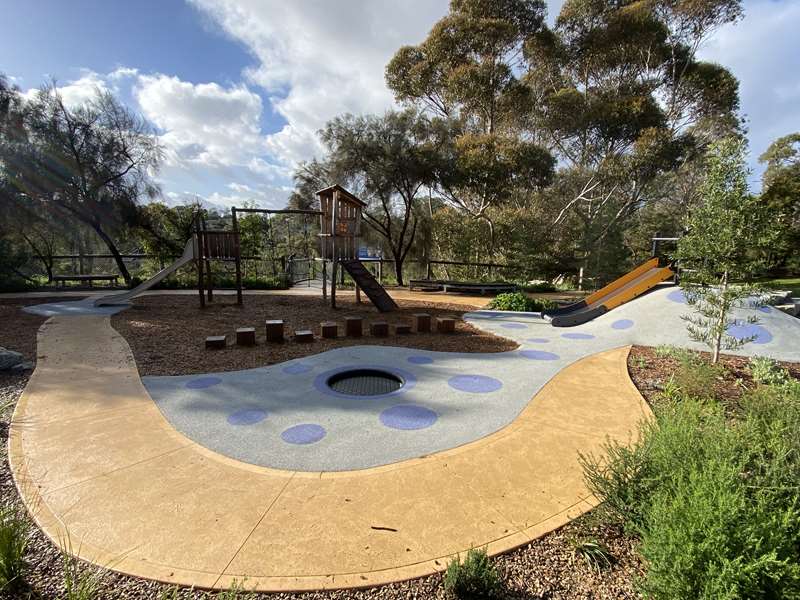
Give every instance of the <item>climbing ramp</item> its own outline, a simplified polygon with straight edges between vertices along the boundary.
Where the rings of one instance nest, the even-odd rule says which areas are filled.
[[[375,307],[381,312],[390,312],[396,310],[398,306],[382,286],[359,260],[347,260],[340,262],[344,269],[348,272],[355,282],[365,293],[369,298]]]

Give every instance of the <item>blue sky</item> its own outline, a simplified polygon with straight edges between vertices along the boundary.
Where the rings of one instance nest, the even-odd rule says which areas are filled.
[[[291,188],[291,174],[296,163],[322,153],[315,133],[329,119],[342,112],[382,112],[394,103],[383,81],[384,66],[398,46],[423,40],[433,23],[447,11],[447,0],[139,0],[130,3],[119,0],[0,0],[4,24],[0,42],[0,69],[26,92],[55,76],[66,100],[78,103],[99,88],[111,90],[156,125],[168,156],[159,176],[167,202],[177,203],[198,197],[225,207],[250,199],[266,206],[282,206]],[[749,121],[754,187],[759,185],[760,168],[755,159],[777,136],[800,130],[800,40],[794,31],[800,22],[800,0],[745,0],[746,20],[718,32],[702,49],[702,56],[728,66],[741,81],[742,108]],[[552,19],[562,0],[548,0]]]

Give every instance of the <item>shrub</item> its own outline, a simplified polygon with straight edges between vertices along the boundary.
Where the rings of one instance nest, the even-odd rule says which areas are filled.
[[[787,370],[782,367],[773,359],[766,357],[752,357],[749,362],[749,371],[754,381],[759,384],[768,385],[784,385],[790,381],[790,376]]]
[[[547,299],[539,298],[530,298],[525,294],[521,292],[508,293],[498,294],[492,301],[489,306],[491,309],[500,310],[522,312],[540,312],[554,308],[557,306],[554,302]]]
[[[444,577],[444,586],[446,591],[458,598],[467,599],[473,599],[494,598],[498,596],[501,590],[501,580],[497,571],[491,562],[485,550],[481,549],[470,549],[467,553],[463,563],[459,557],[454,558],[448,565]]]
[[[704,361],[698,354],[688,353],[679,358],[679,365],[671,377],[681,392],[683,396],[698,398],[712,398],[715,382],[724,374],[724,367]]]
[[[27,566],[24,557],[29,538],[30,525],[24,515],[18,508],[8,505],[0,508],[0,590],[7,590],[18,589],[23,583],[25,570]]]
[[[644,596],[658,599],[711,598],[800,598],[800,483],[800,392],[793,387],[763,386],[743,398],[736,423],[728,422],[720,405],[687,397],[658,409],[656,422],[643,425],[641,439],[629,449],[614,443],[608,444],[603,458],[581,457],[590,489],[603,501],[601,514],[620,522],[641,539],[640,552],[649,567],[641,585]]]
[[[530,283],[526,283],[520,284],[520,288],[526,292],[537,293],[548,293],[557,291],[557,287],[553,283],[542,281],[543,282]]]

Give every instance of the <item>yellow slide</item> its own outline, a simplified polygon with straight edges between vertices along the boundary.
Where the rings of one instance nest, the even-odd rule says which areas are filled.
[[[555,327],[567,327],[577,325],[588,321],[626,302],[635,298],[660,283],[674,276],[674,272],[668,267],[659,267],[659,258],[653,258],[628,273],[588,296],[583,300],[565,307],[546,312],[544,316]]]

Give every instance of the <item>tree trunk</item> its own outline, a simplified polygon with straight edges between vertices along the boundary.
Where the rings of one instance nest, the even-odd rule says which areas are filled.
[[[403,264],[404,260],[401,253],[399,253],[394,250],[392,252],[394,261],[395,274],[398,286],[404,286],[403,277]]]
[[[721,290],[721,302],[719,306],[719,318],[716,330],[716,337],[714,345],[712,360],[712,364],[717,364],[719,360],[722,339],[725,333],[725,321],[727,316],[727,312],[724,298],[728,287],[728,272],[724,271]]]
[[[130,286],[131,282],[131,276],[124,262],[120,253],[111,237],[103,231],[100,225],[96,223],[92,223],[91,226],[101,239],[102,239],[113,256],[118,269],[127,286]]]

